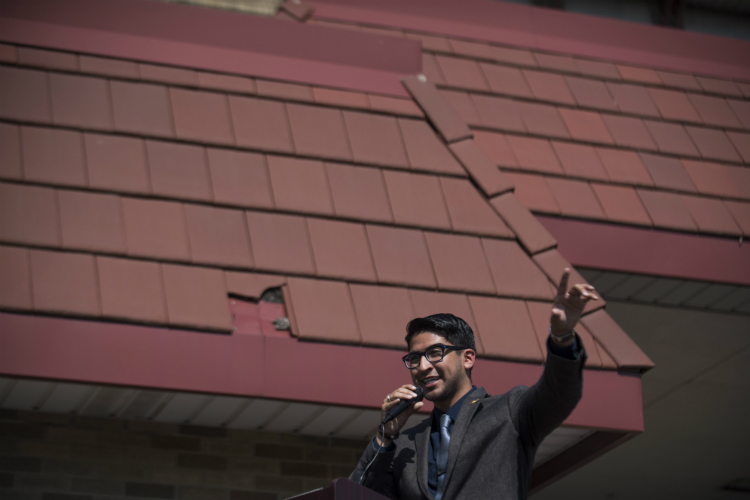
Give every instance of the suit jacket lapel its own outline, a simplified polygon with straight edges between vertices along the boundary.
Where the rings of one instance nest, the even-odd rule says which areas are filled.
[[[486,391],[480,387],[471,393],[464,402],[459,412],[458,418],[453,427],[451,435],[445,481],[445,492],[447,490],[452,471],[456,463],[462,442],[474,415],[481,403],[480,400],[488,396]]]
[[[428,486],[428,457],[430,442],[431,423],[433,418],[432,414],[425,427],[420,433],[415,436],[415,444],[417,459],[417,477],[418,485],[425,497],[433,499]]]

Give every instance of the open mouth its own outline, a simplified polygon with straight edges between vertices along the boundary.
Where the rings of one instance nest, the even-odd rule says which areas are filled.
[[[428,389],[432,388],[437,385],[437,384],[440,379],[439,377],[428,377],[422,380],[422,384],[425,389]]]

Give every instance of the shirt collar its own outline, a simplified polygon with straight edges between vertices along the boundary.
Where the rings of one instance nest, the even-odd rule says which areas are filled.
[[[461,408],[463,404],[469,395],[477,389],[476,386],[472,385],[472,389],[468,392],[453,405],[451,407],[447,412],[444,412],[436,407],[433,408],[433,412],[438,422],[442,414],[447,413],[451,418],[454,423],[457,418]]]

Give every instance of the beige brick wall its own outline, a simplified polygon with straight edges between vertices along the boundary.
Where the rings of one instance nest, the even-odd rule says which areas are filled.
[[[139,500],[147,499],[206,500],[280,500],[301,492],[330,484],[332,479],[350,475],[367,441],[253,431],[236,430],[29,412],[0,410],[0,498],[7,500]]]

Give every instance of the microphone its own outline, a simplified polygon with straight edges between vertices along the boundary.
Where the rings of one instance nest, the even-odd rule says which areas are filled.
[[[380,425],[384,425],[394,419],[405,410],[412,405],[423,400],[424,394],[424,390],[418,386],[414,391],[416,393],[416,397],[408,400],[405,399],[400,401],[397,405],[388,412],[386,417]]]

